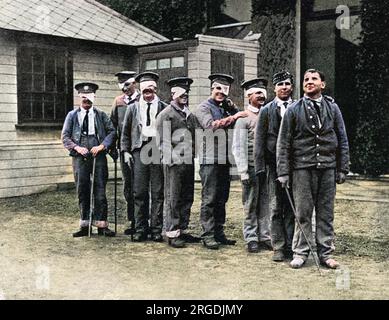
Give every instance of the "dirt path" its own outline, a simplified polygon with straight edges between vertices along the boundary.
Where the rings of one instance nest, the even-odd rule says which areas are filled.
[[[341,262],[341,270],[323,270],[323,276],[319,275],[311,259],[301,270],[292,270],[286,263],[276,264],[271,261],[272,252],[264,251],[251,256],[246,253],[241,233],[243,212],[239,192],[232,192],[228,208],[227,235],[239,240],[236,246],[224,248],[216,252],[205,249],[198,243],[181,250],[172,249],[163,243],[130,243],[127,237],[120,235],[112,240],[98,237],[73,239],[70,234],[77,228],[76,207],[73,190],[16,199],[0,200],[2,227],[0,235],[0,299],[298,299],[389,299],[389,211],[387,204],[356,201],[337,201],[336,206],[337,259]],[[192,220],[192,231],[199,233],[198,218],[199,200],[197,191]],[[351,183],[344,186],[346,194],[353,188]],[[235,184],[232,190],[239,190],[239,184]],[[125,227],[121,223],[119,232]]]

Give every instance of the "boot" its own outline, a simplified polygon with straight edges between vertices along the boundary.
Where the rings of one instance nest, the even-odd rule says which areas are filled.
[[[159,233],[152,233],[151,236],[151,240],[155,242],[162,242],[163,240],[163,238],[161,234]]]
[[[247,251],[250,253],[258,253],[259,251],[258,242],[256,241],[250,241],[247,246]]]
[[[142,242],[146,240],[147,240],[147,234],[140,232],[135,232],[133,236],[131,238],[132,241],[135,242]]]
[[[98,235],[100,236],[111,237],[115,237],[115,232],[111,230],[107,227],[103,228],[98,228]]]
[[[89,227],[81,227],[80,230],[74,233],[73,232],[73,237],[77,238],[78,237],[82,237],[89,236],[89,231],[88,233]],[[91,233],[92,235],[92,231],[91,229]]]
[[[224,233],[223,234],[217,235],[215,235],[215,241],[216,241],[221,244],[224,245],[235,245],[236,243],[236,241],[235,240],[231,240],[227,239]]]
[[[184,248],[185,246],[185,241],[181,238],[183,237],[179,237],[177,238],[170,238],[168,239],[168,243],[171,247],[176,248]]]
[[[215,239],[211,237],[206,237],[208,238],[203,238],[203,245],[208,249],[215,250],[219,249],[219,244]]]

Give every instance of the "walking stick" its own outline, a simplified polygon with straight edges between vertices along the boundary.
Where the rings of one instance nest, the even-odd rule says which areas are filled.
[[[92,219],[92,218],[94,211],[94,183],[95,173],[96,161],[96,157],[93,157],[93,167],[91,177],[90,196],[90,209],[89,220],[89,224],[88,233],[89,237],[91,237]]]
[[[286,185],[285,190],[286,192],[292,209],[295,217],[295,220],[305,239],[313,256],[314,260],[320,274],[321,275],[322,275],[320,267],[319,262],[313,250],[310,242],[301,225],[297,217],[297,213],[295,208],[291,197],[287,186]]]
[[[117,159],[115,156],[114,161],[114,211],[115,229],[115,233],[117,233]]]

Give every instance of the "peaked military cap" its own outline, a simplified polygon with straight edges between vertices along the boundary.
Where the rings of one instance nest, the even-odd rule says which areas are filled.
[[[261,78],[257,78],[246,81],[243,81],[241,84],[241,88],[248,90],[252,88],[262,88],[266,89],[268,84],[268,80],[263,77],[259,77]]]
[[[77,93],[94,93],[98,90],[99,86],[97,84],[88,82],[82,82],[84,83],[79,83],[75,85],[75,89],[79,92]]]
[[[273,80],[272,78],[273,85],[275,85],[280,82],[284,81],[288,79],[290,79],[290,80],[293,85],[293,75],[287,71],[283,70],[283,71],[278,72],[273,75]]]
[[[208,77],[212,85],[215,81],[216,82],[226,85],[230,85],[234,82],[234,78],[232,76],[225,74],[217,73],[213,73],[215,74],[212,74]]]
[[[176,87],[180,87],[184,89],[189,90],[190,89],[190,85],[194,82],[193,81],[191,78],[185,77],[176,77],[178,78],[174,78],[167,81],[167,85],[168,84],[170,88]]]
[[[157,73],[151,72],[142,72],[144,73],[140,73],[135,79],[136,82],[141,83],[139,82],[149,81],[153,81],[157,82],[159,79],[159,75]]]
[[[134,78],[137,73],[133,71],[122,71],[120,72],[115,74],[115,75],[118,79],[119,84],[120,83],[123,83],[127,81],[128,79],[133,78]]]

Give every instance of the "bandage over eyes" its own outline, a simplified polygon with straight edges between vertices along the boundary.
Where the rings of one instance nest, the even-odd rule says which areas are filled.
[[[171,90],[173,100],[178,98],[187,92],[187,90],[181,87],[172,87]]]
[[[131,83],[135,82],[135,78],[133,77],[131,78],[130,78],[127,80],[123,82],[118,84],[119,87],[122,91],[125,86],[127,82],[127,87],[128,85],[129,84],[133,84]]]
[[[267,100],[267,93],[266,89],[262,88],[251,88],[246,91],[246,97],[250,97],[253,94],[259,92],[263,93],[264,96]]]
[[[155,90],[157,87],[157,85],[155,81],[149,80],[151,81],[144,81],[140,83],[140,89],[142,93],[145,89],[150,89]]]
[[[215,82],[212,85],[212,89],[217,88],[215,87],[220,87],[223,94],[227,96],[228,96],[230,88],[230,86],[229,85],[225,85]]]
[[[80,93],[79,96],[80,98],[84,98],[84,97],[86,98],[93,103],[94,103],[95,99],[95,97],[96,97],[94,93],[87,93],[89,94],[84,93]]]

